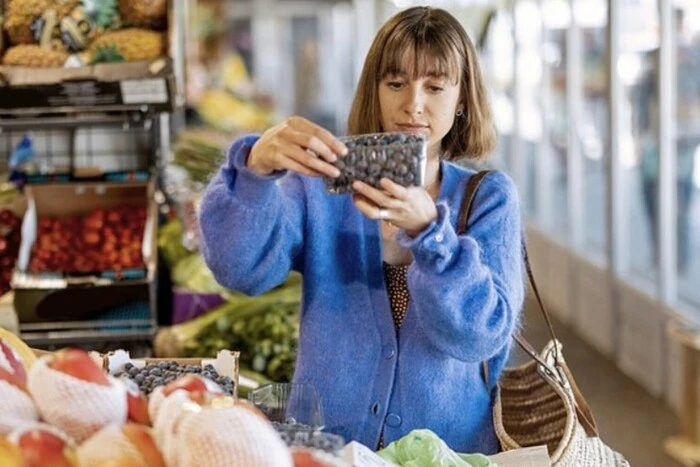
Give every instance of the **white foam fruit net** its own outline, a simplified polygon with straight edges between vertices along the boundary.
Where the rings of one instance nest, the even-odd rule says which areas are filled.
[[[147,467],[145,460],[139,451],[124,434],[120,425],[113,424],[105,427],[92,436],[79,447],[77,453],[80,467],[87,467],[98,466],[106,463],[119,461],[120,465],[127,465],[137,467]]]
[[[184,390],[177,390],[162,399],[158,409],[156,418],[154,419],[153,428],[157,445],[159,446],[168,466],[175,467],[179,465],[180,449],[187,449],[187,446],[181,446],[178,444],[177,433],[181,426],[183,420],[193,414],[192,409],[200,410],[198,405],[190,400],[189,393]]]
[[[150,420],[155,421],[157,417],[160,406],[165,399],[165,397],[163,394],[163,387],[159,386],[154,389],[148,397],[148,411]]]
[[[291,452],[271,425],[266,421],[248,409],[238,406],[220,408],[205,407],[198,413],[194,413],[182,421],[177,432],[177,444],[187,448],[181,450],[178,467],[292,467],[293,463]]]
[[[32,365],[28,379],[28,387],[42,418],[49,423],[62,429],[77,441],[81,443],[105,426],[114,423],[123,424],[127,417],[127,399],[125,386],[115,378],[110,378],[111,386],[104,386],[81,380],[48,367],[44,356]]]
[[[33,422],[38,421],[39,416],[33,401],[29,395],[15,386],[3,380],[0,380],[0,435],[7,435],[16,428],[23,422]]]

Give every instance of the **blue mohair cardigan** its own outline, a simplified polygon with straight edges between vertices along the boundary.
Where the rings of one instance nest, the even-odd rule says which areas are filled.
[[[280,172],[263,178],[244,167],[256,136],[245,137],[232,144],[226,163],[210,183],[201,206],[202,251],[217,280],[224,286],[256,296],[282,283],[292,268],[304,276],[299,348],[294,381],[312,383],[321,394],[327,430],[376,449],[382,430],[386,444],[418,428],[430,428],[455,451],[493,453],[499,450],[492,421],[493,389],[508,357],[513,335],[519,320],[524,293],[521,257],[521,229],[517,191],[511,180],[501,172],[491,173],[480,186],[468,226],[468,235],[457,236],[455,226],[466,183],[473,173],[450,162],[442,162],[442,182],[437,204],[438,219],[415,239],[400,231],[398,242],[412,250],[414,260],[407,273],[411,299],[402,327],[396,332],[383,276],[381,235],[378,222],[364,217],[348,195],[327,195],[321,179]],[[486,383],[481,369],[483,360],[489,360],[490,378]]]

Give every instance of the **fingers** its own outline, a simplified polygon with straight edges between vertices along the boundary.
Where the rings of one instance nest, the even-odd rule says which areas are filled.
[[[298,146],[293,144],[287,144],[280,150],[286,157],[286,162],[293,162],[297,165],[305,167],[307,171],[311,171],[315,176],[324,175],[331,177],[337,177],[341,174],[339,169],[304,150]],[[308,172],[301,172],[306,174]]]
[[[376,204],[364,196],[357,193],[353,195],[353,201],[358,210],[359,210],[367,217],[373,219],[391,220],[391,211]]]
[[[361,181],[355,181],[352,186],[355,191],[368,199],[378,206],[388,208],[396,207],[397,203],[395,197],[387,194]]]
[[[285,135],[290,142],[296,145],[310,150],[327,161],[331,163],[335,162],[337,160],[337,156],[329,146],[316,136],[306,133],[300,131],[292,130]]]
[[[408,189],[403,186],[398,184],[387,178],[382,178],[379,183],[380,187],[384,189],[388,194],[395,198],[400,200],[404,200],[408,199],[409,195]]]
[[[308,145],[301,142],[298,143],[314,151],[331,162],[335,161],[335,154],[343,155],[347,154],[347,147],[341,142],[331,133],[325,129],[301,117],[295,116],[288,120],[289,126],[306,136]],[[333,159],[329,159],[332,155]]]

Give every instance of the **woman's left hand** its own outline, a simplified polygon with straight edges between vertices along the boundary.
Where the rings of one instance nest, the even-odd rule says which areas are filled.
[[[383,177],[380,181],[380,190],[360,181],[355,181],[352,186],[355,191],[353,198],[354,204],[363,214],[372,219],[386,220],[398,228],[404,229],[409,236],[415,237],[428,227],[437,217],[437,209],[435,203],[428,192],[422,187],[405,187],[395,183]]]

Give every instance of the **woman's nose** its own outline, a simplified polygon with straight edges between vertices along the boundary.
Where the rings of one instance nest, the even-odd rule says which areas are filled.
[[[408,86],[407,88],[404,108],[406,112],[410,115],[419,115],[423,113],[424,105],[424,98],[423,93],[420,87],[416,86]]]

